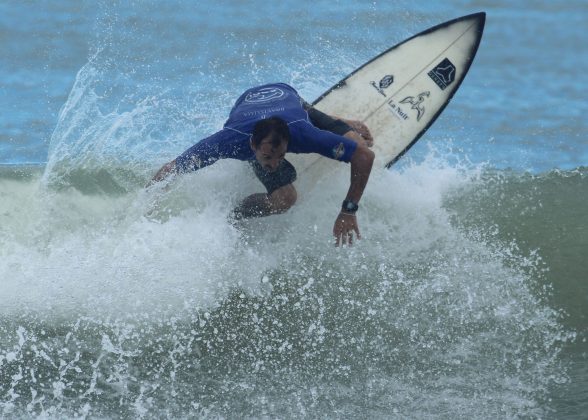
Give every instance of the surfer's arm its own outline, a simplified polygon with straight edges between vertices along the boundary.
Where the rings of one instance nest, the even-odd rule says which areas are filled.
[[[202,148],[199,143],[196,144],[175,159],[162,166],[159,170],[147,185],[146,187],[149,187],[154,184],[165,180],[177,174],[195,171],[205,166],[207,166],[215,162],[219,158],[214,158],[202,159]]]
[[[351,177],[349,189],[345,199],[354,202],[352,203],[358,204],[363,194],[369,178],[375,156],[374,152],[359,142],[350,160],[351,168]],[[336,240],[336,245],[352,244],[352,236],[354,231],[359,240],[361,237],[355,214],[346,212],[343,209],[339,214],[335,222],[333,229],[333,234]]]
[[[198,143],[173,160],[162,166],[148,184],[147,187],[159,182],[163,181],[174,175],[187,172],[195,171],[219,159],[208,159],[207,161],[201,158],[201,148]]]
[[[150,182],[148,186],[168,178],[172,175],[196,171],[212,164],[221,159],[230,158],[245,160],[250,156],[251,152],[246,133],[240,133],[230,129],[224,129],[198,142],[178,156],[177,158],[166,164],[159,170]]]
[[[168,178],[169,176],[178,172],[177,169],[176,160],[174,159],[161,167],[159,170],[149,182],[146,186],[147,188],[153,185],[158,182],[160,182]]]
[[[351,176],[350,187],[347,194],[346,199],[358,204],[369,179],[375,156],[374,152],[361,144],[359,144],[353,154],[350,162],[351,166]]]

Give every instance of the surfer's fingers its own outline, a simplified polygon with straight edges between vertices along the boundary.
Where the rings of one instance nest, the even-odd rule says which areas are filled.
[[[366,132],[363,134],[362,134],[364,138],[368,141],[373,143],[373,137],[367,128],[366,126]]]
[[[369,140],[373,139],[368,127],[363,122],[359,121],[355,121],[355,122],[352,128],[356,131],[363,137]]]
[[[365,140],[365,141],[371,145],[373,145],[373,137],[370,132],[368,128],[364,126],[366,130],[362,130],[360,133],[360,134]]]
[[[367,127],[363,123],[359,123],[362,125],[354,127],[354,131],[358,134],[363,141],[364,144],[368,147],[372,147],[374,143],[373,137],[372,136]]]
[[[361,235],[359,229],[357,225],[354,225],[353,230],[354,230],[357,237],[357,239],[361,239]]]
[[[333,233],[333,235],[335,239],[335,246],[337,247],[339,246],[341,241],[341,237],[340,233],[334,230]]]

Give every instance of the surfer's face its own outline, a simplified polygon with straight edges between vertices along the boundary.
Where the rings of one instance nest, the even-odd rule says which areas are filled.
[[[264,169],[270,172],[275,172],[281,162],[284,158],[287,150],[288,141],[282,141],[279,146],[274,146],[269,138],[264,138],[256,149],[252,146],[255,153],[256,160],[259,162]]]

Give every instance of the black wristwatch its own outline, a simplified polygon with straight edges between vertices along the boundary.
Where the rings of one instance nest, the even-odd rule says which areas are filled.
[[[353,214],[355,214],[359,208],[358,204],[350,200],[347,200],[347,199],[343,201],[342,206],[342,211],[346,213]]]

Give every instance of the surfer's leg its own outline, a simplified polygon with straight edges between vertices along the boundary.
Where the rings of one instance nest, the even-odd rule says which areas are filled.
[[[309,116],[311,123],[316,127],[320,129],[332,132],[336,134],[344,136],[353,140],[359,143],[363,143],[368,147],[373,147],[373,138],[368,128],[363,122],[354,120],[349,120],[329,115],[318,110],[304,100],[303,105]]]
[[[253,194],[245,198],[232,212],[231,217],[236,220],[238,220],[256,217],[262,217],[271,214],[271,206],[267,194],[263,193],[256,193],[258,194]]]
[[[277,214],[285,212],[296,203],[297,193],[292,183],[296,180],[296,173],[295,169],[288,161],[284,159],[275,172],[266,171],[257,161],[252,162],[252,166],[257,177],[263,183],[267,190],[267,194],[261,193],[253,194],[245,198],[233,211],[232,216],[237,220],[246,218],[267,216],[273,214]]]
[[[237,220],[256,217],[262,217],[270,215],[284,213],[295,204],[297,197],[297,193],[293,185],[290,184],[277,189],[270,194],[260,193],[253,194],[245,198],[233,211],[233,218]]]
[[[292,183],[284,186],[277,189],[267,196],[271,206],[272,212],[277,214],[285,212],[292,207],[295,203],[297,199],[297,193]]]

